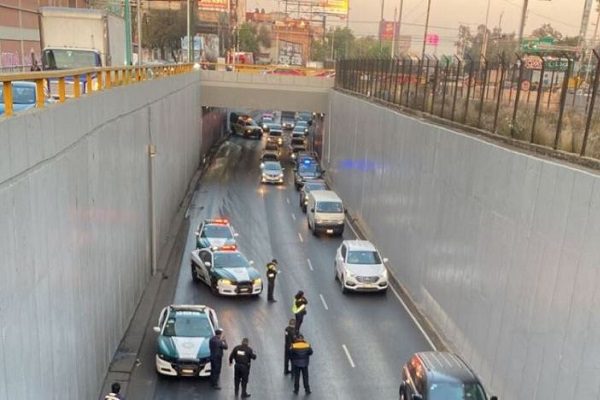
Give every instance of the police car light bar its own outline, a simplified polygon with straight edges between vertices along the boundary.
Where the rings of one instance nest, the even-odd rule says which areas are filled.
[[[214,247],[213,250],[214,251],[233,251],[237,250],[237,246],[235,245],[223,245],[225,246],[218,247]]]
[[[225,225],[229,223],[230,222],[226,219],[222,218],[218,218],[216,219],[212,219],[206,220],[207,223],[216,224],[221,224]]]

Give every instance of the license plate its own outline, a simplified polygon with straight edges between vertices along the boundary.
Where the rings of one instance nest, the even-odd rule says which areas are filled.
[[[327,229],[326,232],[328,234],[333,234],[333,229]]]
[[[241,287],[240,292],[249,292],[249,289],[247,288],[242,288]]]
[[[182,374],[185,374],[190,375],[194,374],[194,371],[191,369],[182,369]]]

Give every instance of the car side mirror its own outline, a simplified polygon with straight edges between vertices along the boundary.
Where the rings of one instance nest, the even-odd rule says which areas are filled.
[[[200,232],[199,231],[195,231],[195,235],[198,236],[200,235]]]
[[[210,268],[212,265],[210,261],[205,261],[204,264],[205,266]]]
[[[254,265],[256,263],[252,260],[250,260],[249,263],[250,265]]]
[[[423,399],[421,395],[417,394],[413,394],[412,396],[412,400],[421,400]]]
[[[310,210],[311,213],[314,213],[315,211],[314,207],[313,209],[312,207]]]
[[[348,214],[348,212],[347,208],[344,208],[344,214]]]
[[[390,260],[388,258],[383,258],[383,263],[386,263]]]
[[[264,169],[264,163],[261,163],[260,166],[261,169]]]
[[[239,233],[236,232],[232,235],[235,237],[239,237]]]
[[[153,326],[153,331],[157,333],[160,333],[160,327],[156,326],[154,328]]]

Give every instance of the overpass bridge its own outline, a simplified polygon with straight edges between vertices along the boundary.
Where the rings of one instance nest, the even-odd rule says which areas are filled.
[[[309,312],[303,330],[315,348],[311,379],[315,398],[366,399],[376,391],[381,398],[397,398],[401,365],[416,351],[448,348],[460,354],[479,373],[489,390],[503,399],[599,398],[597,293],[600,286],[600,177],[599,172],[528,152],[407,114],[362,95],[331,88],[331,82],[191,70],[190,66],[76,72],[100,76],[102,90],[63,103],[0,119],[0,274],[0,319],[0,359],[0,398],[49,399],[59,395],[71,399],[96,398],[103,389],[103,379],[122,381],[128,399],[218,398],[205,381],[158,380],[154,370],[155,338],[152,328],[162,306],[172,303],[208,304],[216,308],[231,346],[246,335],[259,355],[252,369],[250,388],[256,398],[288,398],[292,388],[280,374],[282,354],[278,344],[289,316],[290,296],[303,288],[309,297]],[[325,111],[323,161],[332,187],[343,199],[352,219],[343,239],[368,238],[390,259],[388,269],[395,282],[388,296],[345,296],[334,280],[331,265],[340,240],[309,236],[287,168],[285,187],[257,187],[260,143],[234,138],[223,142],[222,114],[202,106],[265,107]],[[240,249],[259,266],[275,256],[283,264],[274,303],[216,298],[205,287],[191,284],[188,255],[195,243],[193,233],[200,220],[217,215],[227,215],[239,233]],[[231,370],[224,368],[222,382],[225,394],[231,393]],[[16,76],[41,81],[47,75]]]

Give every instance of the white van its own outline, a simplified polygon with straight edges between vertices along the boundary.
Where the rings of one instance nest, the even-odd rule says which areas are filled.
[[[327,190],[318,190],[309,192],[307,207],[307,221],[309,229],[316,235],[320,232],[341,236],[344,230],[345,216],[345,209],[341,200],[335,192]]]

